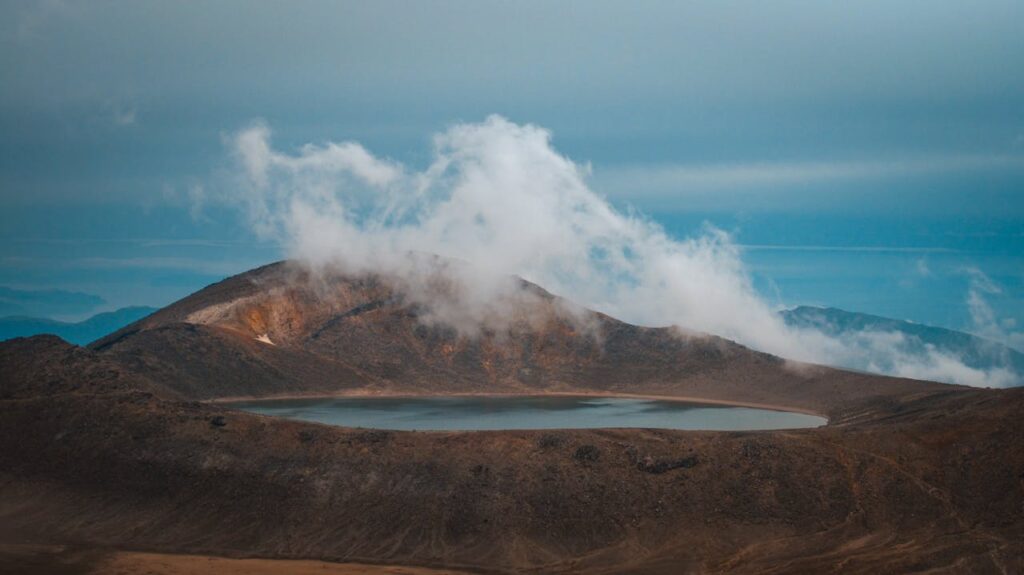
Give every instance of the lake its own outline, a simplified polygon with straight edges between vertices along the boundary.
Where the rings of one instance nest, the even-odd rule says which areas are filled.
[[[289,399],[232,402],[227,406],[253,413],[341,426],[397,430],[443,431],[450,430],[568,429],[599,428],[656,428],[686,430],[762,430],[818,427],[828,422],[825,418],[805,414],[762,409],[636,398],[561,396],[451,396],[447,397],[396,397]]]

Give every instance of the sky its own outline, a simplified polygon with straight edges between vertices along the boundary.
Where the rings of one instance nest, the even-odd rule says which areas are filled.
[[[308,147],[349,142],[407,174],[425,173],[438,159],[436,139],[459,126],[484,126],[493,113],[513,126],[536,126],[550,136],[544,145],[578,166],[584,186],[616,211],[648,221],[679,242],[704,237],[709,225],[727,233],[755,290],[766,306],[827,305],[960,329],[978,328],[973,296],[983,297],[1007,342],[1024,324],[1024,23],[1024,4],[1018,1],[933,2],[516,2],[24,2],[0,2],[0,286],[21,290],[60,289],[99,295],[109,308],[140,304],[161,306],[230,274],[293,254],[293,236],[256,229],[250,202],[224,201],[242,190],[236,137],[255,125],[265,126],[276,158],[303,158]]]

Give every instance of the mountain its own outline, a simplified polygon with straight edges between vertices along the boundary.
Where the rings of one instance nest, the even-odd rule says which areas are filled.
[[[969,367],[981,370],[1004,369],[1016,374],[1020,385],[1024,385],[1024,353],[999,343],[964,332],[872,315],[845,311],[840,309],[808,306],[801,306],[780,312],[787,324],[796,327],[817,329],[831,336],[839,338],[850,337],[867,332],[900,334],[902,338],[890,345],[897,345],[901,353],[911,356],[923,357],[930,353],[935,352],[957,358]],[[867,362],[872,358],[862,358],[843,366],[854,369],[867,369]]]
[[[98,296],[86,293],[61,290],[24,290],[0,286],[0,316],[18,315],[27,316],[47,316],[65,314],[76,314],[89,311],[105,303],[103,299]]]
[[[17,337],[23,337],[41,334],[52,334],[72,343],[84,345],[153,313],[157,308],[139,306],[121,308],[111,312],[100,313],[80,322],[62,322],[45,318],[17,316],[0,317],[0,341]]]
[[[742,573],[1017,572],[1024,569],[1024,425],[1024,390],[987,390],[878,376],[790,362],[706,334],[634,326],[574,305],[522,280],[507,277],[496,307],[481,307],[453,280],[452,263],[435,259],[432,274],[415,278],[311,269],[293,262],[275,263],[212,285],[83,348],[50,336],[12,339],[0,345],[0,572],[31,561],[36,572],[105,572],[125,551],[259,558],[267,572],[280,572],[279,558],[357,563],[351,570],[437,568],[450,572],[553,573]],[[815,429],[739,432],[616,429],[459,432],[397,432],[335,427],[239,412],[217,401],[228,397],[347,393],[371,394],[526,393],[627,393],[780,405],[829,415],[829,425]],[[153,572],[166,572],[158,555],[151,555]],[[481,324],[459,323],[468,313]]]
[[[468,337],[435,317],[445,309],[462,312],[470,306],[468,295],[452,287],[451,275],[463,272],[458,263],[439,259],[425,264],[432,272],[417,282],[432,285],[425,299],[419,286],[404,286],[402,278],[329,272],[313,273],[290,262],[279,262],[219,282],[91,344],[91,348],[141,371],[171,389],[196,398],[342,392],[409,393],[593,391],[679,395],[718,400],[744,396],[746,401],[827,412],[866,398],[887,396],[896,391],[933,387],[938,385],[872,376],[789,362],[714,336],[669,328],[648,328],[631,325],[575,305],[519,278],[505,278],[509,287],[493,305],[511,320]],[[466,320],[457,312],[451,320]]]

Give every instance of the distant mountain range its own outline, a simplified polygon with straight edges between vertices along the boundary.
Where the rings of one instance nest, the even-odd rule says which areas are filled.
[[[122,308],[111,312],[100,313],[80,322],[74,323],[58,321],[46,318],[19,316],[0,317],[0,341],[18,337],[24,337],[41,334],[51,334],[56,335],[69,342],[79,345],[85,345],[108,334],[149,315],[154,312],[156,308],[140,306]]]
[[[87,313],[106,303],[104,299],[93,294],[54,289],[40,290],[33,290],[17,289],[4,286],[0,286],[0,317],[11,316],[21,316],[40,317],[67,314]]]
[[[997,342],[960,331],[838,309],[806,306],[780,312],[787,324],[796,327],[817,329],[830,336],[841,338],[867,332],[899,333],[904,337],[899,343],[901,353],[924,356],[931,351],[955,357],[969,367],[982,370],[1007,369],[1024,377],[1024,353]],[[847,368],[865,369],[865,365],[842,365]]]

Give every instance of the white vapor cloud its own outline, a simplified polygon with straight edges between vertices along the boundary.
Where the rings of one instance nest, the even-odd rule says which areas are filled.
[[[1023,376],[1014,370],[1008,361],[983,367],[969,365],[966,356],[972,350],[965,350],[961,353],[947,349],[941,349],[934,344],[924,342],[919,338],[899,331],[868,328],[862,330],[842,331],[805,329],[801,330],[801,337],[819,341],[822,346],[821,362],[895,376],[985,387],[1007,387],[1019,384]],[[997,349],[986,350],[989,355],[1002,351]]]
[[[132,126],[137,124],[137,111],[133,108],[115,108],[112,113],[112,120],[115,125],[122,126]]]
[[[695,198],[704,194],[737,191],[758,192],[789,189],[794,186],[896,178],[990,170],[1024,171],[1024,157],[1019,154],[991,154],[987,155],[940,155],[887,160],[808,162],[766,162],[735,164],[672,164],[623,166],[598,171],[596,175],[604,188],[615,192],[616,197],[629,200],[652,200],[666,196]]]
[[[972,322],[972,331],[982,337],[1001,343],[1018,350],[1024,349],[1024,333],[1011,331],[1017,325],[1011,320],[1000,321],[988,301],[987,296],[1002,294],[1002,288],[981,271],[975,268],[971,268],[966,271],[969,278],[969,287],[966,301]]]
[[[857,354],[874,353],[878,372],[985,385],[1003,382],[937,352],[925,358],[892,352],[888,334],[866,334],[849,342],[816,330],[791,328],[754,289],[737,245],[726,232],[708,227],[699,236],[681,240],[668,236],[659,225],[635,213],[621,213],[587,186],[588,171],[553,149],[550,132],[533,125],[517,125],[497,115],[480,123],[458,124],[435,136],[432,163],[418,171],[375,156],[355,142],[306,145],[289,154],[272,148],[270,127],[259,122],[225,139],[238,165],[235,184],[218,199],[245,208],[260,236],[282,242],[293,256],[319,266],[337,265],[347,270],[389,273],[404,281],[415,297],[431,304],[427,320],[446,323],[472,336],[481,325],[496,328],[527,295],[503,274],[517,274],[575,302],[636,324],[659,326],[670,325],[716,334],[764,351],[797,360],[839,364]],[[471,262],[472,266],[450,265],[456,286],[438,278],[410,253],[429,253]]]

